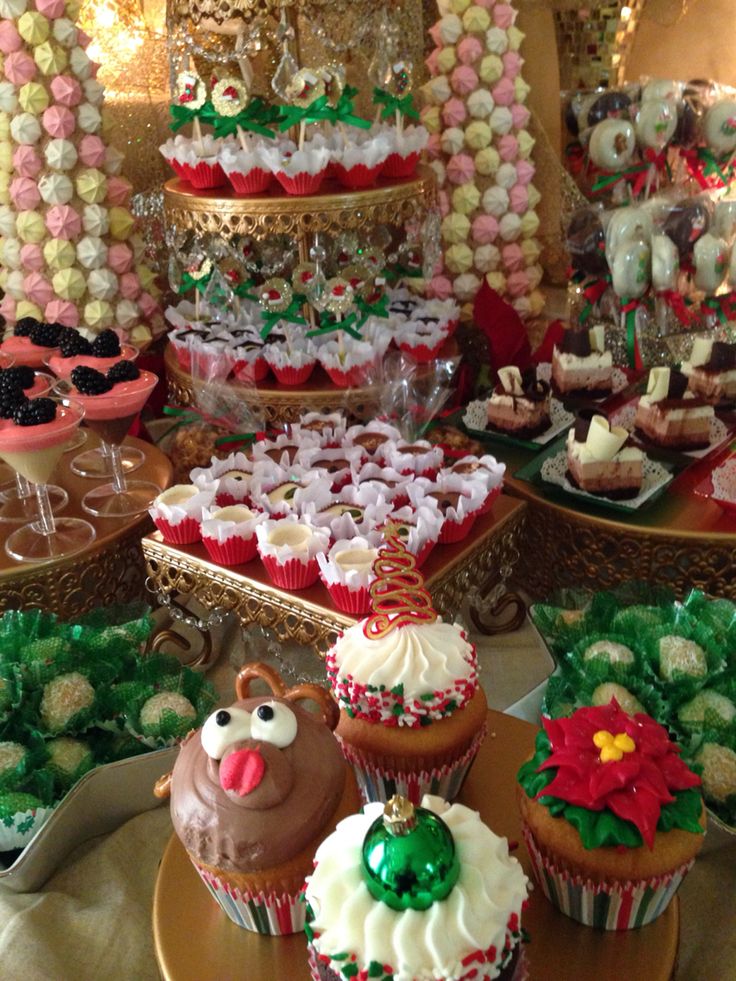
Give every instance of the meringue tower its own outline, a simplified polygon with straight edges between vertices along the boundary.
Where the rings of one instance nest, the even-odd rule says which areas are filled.
[[[104,89],[96,79],[97,67],[85,52],[90,40],[77,25],[78,0],[0,0],[0,286],[4,293],[0,310],[9,325],[24,317],[76,327],[89,336],[110,327],[138,345],[151,338],[150,323],[157,310],[153,273],[142,263],[143,245],[134,232],[134,219],[128,207],[132,185],[120,175],[124,155],[105,142],[102,106]]]

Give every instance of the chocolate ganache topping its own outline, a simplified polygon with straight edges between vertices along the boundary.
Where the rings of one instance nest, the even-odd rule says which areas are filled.
[[[174,829],[189,853],[202,863],[235,872],[246,872],[272,868],[293,858],[328,825],[342,797],[347,770],[334,735],[320,717],[285,698],[268,696],[243,699],[212,714],[203,728],[193,733],[182,745],[171,778],[171,813]],[[203,739],[211,754],[204,750]]]
[[[707,371],[716,372],[722,372],[736,369],[736,344],[732,344],[720,341],[713,341],[712,348],[708,362],[700,367]]]
[[[582,330],[576,329],[566,329],[563,333],[562,339],[560,345],[560,349],[563,353],[573,355],[579,357],[588,357],[591,353],[591,346],[589,333],[587,329]]]

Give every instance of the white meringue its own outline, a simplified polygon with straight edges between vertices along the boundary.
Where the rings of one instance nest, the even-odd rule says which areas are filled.
[[[97,236],[105,235],[109,230],[109,214],[107,208],[98,204],[84,206],[82,217],[84,230],[90,235]]]
[[[41,178],[38,184],[39,192],[44,202],[50,205],[61,204],[65,204],[69,202],[73,196],[74,192],[74,187],[70,179],[62,173],[55,172],[46,174]]]
[[[77,256],[80,263],[84,268],[91,269],[99,269],[105,265],[107,258],[108,247],[101,238],[97,236],[88,235],[80,239],[76,246]]]
[[[30,113],[20,113],[11,120],[10,127],[11,135],[15,142],[20,144],[29,145],[37,143],[41,135],[41,126],[38,118]]]
[[[47,145],[44,152],[48,166],[55,170],[64,171],[71,170],[75,165],[77,161],[77,151],[74,145],[71,141],[63,139],[53,139]]]
[[[102,121],[100,111],[94,106],[89,103],[83,103],[78,107],[77,116],[77,122],[80,129],[87,133],[95,133],[100,129]]]
[[[83,48],[77,46],[72,49],[69,58],[70,66],[74,74],[81,80],[86,80],[90,77],[91,67],[91,61]]]
[[[109,269],[101,268],[92,270],[87,280],[87,287],[90,295],[98,299],[107,300],[113,299],[118,294],[118,283],[117,276]]]

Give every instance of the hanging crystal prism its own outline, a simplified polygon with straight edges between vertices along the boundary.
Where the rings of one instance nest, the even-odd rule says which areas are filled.
[[[271,87],[275,94],[282,100],[286,100],[286,90],[289,83],[299,68],[297,61],[291,53],[290,45],[295,36],[294,28],[290,25],[286,8],[283,8],[279,25],[276,32],[277,40],[282,44],[282,55],[271,81]]]

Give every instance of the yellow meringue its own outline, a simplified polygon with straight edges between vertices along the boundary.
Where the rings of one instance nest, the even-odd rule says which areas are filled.
[[[457,243],[466,242],[470,231],[470,222],[466,215],[456,212],[452,212],[446,216],[442,222],[441,230],[444,242],[452,244]]]
[[[489,145],[491,141],[491,130],[487,123],[481,120],[474,120],[465,128],[465,142],[470,149],[477,150],[481,150]]]
[[[76,268],[68,267],[60,270],[54,274],[52,281],[52,286],[56,294],[63,299],[70,300],[78,300],[83,296],[86,290],[86,283],[84,275]]]
[[[16,227],[18,236],[23,242],[30,243],[38,243],[42,241],[47,234],[45,225],[41,214],[35,211],[27,210],[19,213],[16,220]]]
[[[39,69],[44,75],[53,76],[61,74],[67,66],[68,60],[66,52],[59,45],[46,41],[35,48],[34,55],[34,59]]]
[[[507,31],[507,35],[509,46],[509,50],[514,51],[518,51],[526,35],[513,24]]]
[[[68,268],[74,264],[76,257],[76,251],[74,246],[71,242],[60,239],[51,239],[44,244],[43,251],[45,261],[51,270],[58,270]]]
[[[481,6],[473,5],[468,8],[463,15],[462,19],[465,30],[469,33],[484,33],[490,28],[491,19],[488,10]]]
[[[113,325],[115,319],[112,306],[109,302],[98,299],[94,299],[85,304],[82,319],[84,324],[94,331],[100,331]]]
[[[451,45],[443,48],[439,53],[437,59],[437,64],[440,71],[444,73],[448,73],[455,67],[457,60],[456,54],[454,46]]]
[[[487,83],[492,84],[499,80],[503,75],[504,68],[501,58],[495,54],[488,54],[482,58],[479,68],[479,77]]]
[[[423,111],[422,116],[422,123],[429,133],[438,133],[441,128],[441,120],[439,106],[433,106]]]
[[[500,165],[500,157],[497,150],[491,146],[488,147],[478,152],[474,158],[477,172],[484,176],[490,176],[496,173]]]
[[[477,209],[480,203],[481,195],[479,190],[472,182],[456,187],[452,194],[452,204],[454,209],[461,214],[466,215]]]
[[[444,258],[447,269],[451,272],[457,274],[463,273],[468,271],[472,268],[473,262],[473,252],[465,243],[458,243],[450,246],[446,251]]]
[[[45,88],[41,83],[35,82],[28,82],[22,86],[19,92],[19,102],[23,110],[34,115],[40,115],[49,106],[49,96]]]
[[[40,307],[36,304],[26,299],[22,299],[17,303],[15,313],[16,319],[21,319],[25,317],[31,317],[39,321],[43,320],[43,314]]]
[[[506,279],[503,273],[499,271],[494,271],[486,274],[486,281],[490,288],[501,294],[505,291]]]
[[[19,19],[17,25],[17,30],[20,35],[29,45],[34,46],[39,45],[48,39],[50,31],[50,27],[48,19],[38,11],[26,11]]]
[[[521,233],[523,238],[529,238],[536,234],[540,223],[539,218],[535,211],[529,209],[523,216],[521,220]]]
[[[120,207],[112,207],[109,212],[110,233],[114,239],[123,241],[131,235],[135,223],[133,217],[127,209]]]
[[[82,200],[88,204],[100,203],[105,199],[107,192],[107,179],[103,172],[95,168],[89,168],[79,172],[76,178],[76,185],[77,193]]]

